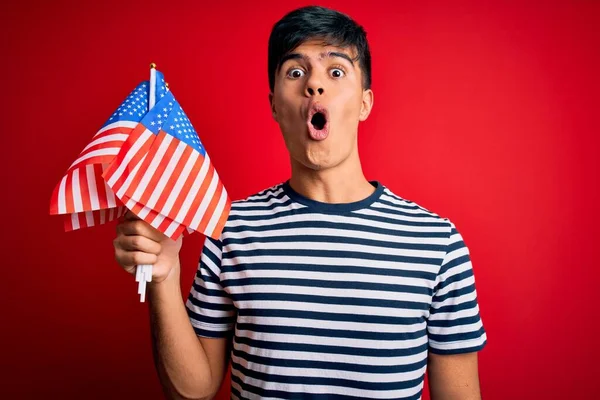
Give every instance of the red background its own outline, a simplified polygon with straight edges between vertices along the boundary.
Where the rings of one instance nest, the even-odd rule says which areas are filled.
[[[598,170],[598,105],[600,58],[600,3],[592,1],[531,3],[475,2],[465,3],[330,1],[321,3],[351,14],[366,27],[372,47],[375,106],[370,119],[360,127],[360,148],[367,178],[380,180],[398,194],[455,221],[472,253],[482,314],[490,344],[480,355],[481,386],[485,400],[509,399],[592,398],[598,383],[597,284]],[[2,42],[2,195],[3,223],[1,292],[2,398],[30,398],[44,394],[54,398],[162,398],[151,357],[146,304],[140,304],[135,281],[118,268],[113,257],[114,224],[65,234],[61,218],[48,216],[49,197],[56,183],[104,121],[137,83],[148,78],[148,63],[156,62],[192,121],[232,197],[238,199],[287,178],[289,170],[286,150],[268,107],[267,42],[272,23],[304,1],[209,2],[17,2],[1,4]],[[201,236],[187,237],[182,251],[184,295],[189,291],[200,250]]]

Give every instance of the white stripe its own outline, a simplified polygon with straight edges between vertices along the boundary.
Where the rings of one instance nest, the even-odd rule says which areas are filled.
[[[171,210],[177,198],[183,194],[182,189],[188,178],[190,178],[190,172],[195,164],[200,153],[192,152],[185,165],[181,173],[177,178],[177,180],[162,209],[159,213],[166,215],[170,215]],[[205,158],[199,171],[197,177],[194,178],[196,182],[202,180],[204,175],[205,175],[209,165],[208,158]]]
[[[93,213],[92,211],[86,211],[85,214],[85,216],[87,227],[91,227],[94,226],[94,222]]]
[[[132,121],[121,120],[107,125],[99,130],[94,136],[95,137],[102,134],[103,133],[108,130],[122,127],[125,128],[131,128],[131,129],[135,128],[138,124],[138,122]]]
[[[280,269],[275,270],[252,268],[252,278],[264,278],[303,279],[319,281],[352,282],[379,283],[401,285],[423,288],[433,289],[434,285],[434,281],[403,276],[347,273],[343,270],[337,273],[327,272]],[[220,272],[220,279],[223,284],[226,284],[228,280],[242,278],[243,271],[234,271],[232,272]],[[205,261],[213,263],[207,256]],[[368,272],[366,267],[364,271]]]
[[[172,236],[177,229],[179,228],[180,224],[177,222],[173,220],[170,224],[165,231],[165,235],[172,238]]]
[[[193,179],[193,183],[182,204],[174,220],[180,223],[182,223],[188,212],[204,180],[210,164],[207,156],[204,160],[200,170],[195,178],[186,174],[182,174],[184,178],[189,179]],[[181,193],[175,191],[171,194],[177,194],[181,195]],[[192,223],[188,225],[193,227]],[[193,157],[196,159],[198,157]],[[195,154],[196,152],[191,153]]]
[[[137,187],[132,196],[131,196],[134,200],[139,201],[149,184],[155,172],[162,160],[171,141],[173,140],[173,136],[167,134],[163,139],[151,161],[139,182]],[[160,192],[160,190],[156,190],[156,188],[152,188],[153,192]]]
[[[116,200],[115,195],[112,189],[113,188],[110,188],[106,182],[105,183],[104,181],[107,204],[107,208],[115,207],[116,205]]]
[[[347,379],[353,381],[378,383],[382,384],[396,382],[404,382],[420,378],[424,372],[425,366],[418,369],[406,372],[388,373],[382,373],[378,372],[372,373],[352,371],[318,368],[310,368],[288,367],[273,365],[266,365],[255,362],[249,362],[244,359],[232,354],[232,361],[251,371],[269,375],[288,376],[294,376],[310,378],[326,378]],[[315,341],[321,338],[315,337]]]
[[[392,219],[396,220],[400,222],[405,221],[421,223],[439,223],[443,221],[436,217],[416,216],[415,217],[409,216],[390,213],[376,210],[372,209],[355,210],[354,213],[369,216],[373,216],[385,218]],[[443,227],[447,230],[447,225]]]
[[[136,176],[139,169],[144,162],[147,155],[148,154],[144,154],[144,155],[135,166],[127,176],[127,177],[123,183],[118,189],[116,192],[117,197],[122,198]]]
[[[227,193],[224,187],[222,189],[221,195],[213,213],[209,222],[206,228],[206,233],[210,236],[214,236],[214,231],[219,220],[225,208],[227,197]]]
[[[187,146],[184,142],[180,142],[175,150],[173,155],[169,161],[169,162],[157,184],[157,188],[161,188],[161,190],[154,190],[152,194],[147,203],[147,206],[153,208],[160,197],[162,191],[172,177],[173,172],[182,155],[184,151]]]
[[[290,215],[278,217],[266,220],[235,220],[227,222],[229,227],[247,226],[250,227],[284,223],[301,222],[308,222],[317,221],[336,223],[353,224],[370,228],[381,228],[396,231],[400,230],[408,232],[433,233],[447,233],[448,228],[444,226],[402,226],[401,228],[395,223],[375,221],[359,217],[334,215],[319,213],[308,213],[300,215]]]
[[[118,141],[123,142],[127,139],[129,135],[127,134],[119,133],[115,133],[117,134],[112,134],[101,137],[94,140],[87,145],[82,151],[83,154],[87,149],[88,149],[99,144],[115,141]]]
[[[476,300],[477,296],[476,290],[460,296],[455,297],[451,297],[441,302],[433,302],[432,306],[433,306],[437,309],[447,306],[457,306],[464,303],[470,302]]]
[[[114,218],[114,213],[115,209],[114,208],[110,208],[109,211],[109,220],[111,220],[111,222]]]
[[[483,335],[478,338],[473,339],[469,340],[456,341],[452,342],[437,342],[433,340],[430,340],[430,346],[437,349],[446,350],[459,349],[478,346],[483,344],[487,338],[487,333],[484,332]]]
[[[368,239],[382,242],[401,243],[438,245],[446,246],[447,242],[447,238],[442,237],[438,238],[434,237],[428,238],[417,237],[399,236],[349,229],[343,228],[339,229],[331,228],[293,227],[294,228],[277,229],[273,229],[266,231],[252,231],[228,232],[227,237],[233,239],[247,239],[267,237],[298,236],[304,235],[313,236],[348,237],[352,238],[365,237]]]
[[[109,155],[114,156],[118,154],[120,150],[120,148],[116,148],[112,147],[110,148],[106,148],[94,150],[80,157],[74,162],[73,162],[69,168],[70,169],[72,168],[83,161],[84,161],[93,157],[100,156],[105,156]]]
[[[80,186],[79,173],[79,169],[72,170],[72,190],[74,209],[75,212],[83,212],[82,196]]]
[[[270,219],[271,218],[280,213],[288,213],[292,210],[303,209],[307,207],[297,203],[291,203],[293,204],[284,205],[276,207],[272,209],[264,210],[258,210],[250,208],[242,209],[238,208],[232,210],[232,216],[264,216]]]
[[[441,327],[430,326],[428,329],[430,334],[444,335],[457,334],[461,334],[473,332],[477,332],[482,326],[481,320],[471,324],[463,324],[451,326]]]
[[[64,175],[61,181],[58,192],[58,213],[61,214],[65,214],[66,212],[66,187],[67,175]]]
[[[394,333],[403,334],[423,331],[428,327],[424,320],[418,323],[409,325],[404,325],[392,323],[387,324],[345,321],[326,321],[315,319],[253,316],[240,316],[237,320],[237,324],[246,323],[250,323],[262,326],[275,326],[309,328],[329,328],[335,326],[335,330],[344,330],[358,332],[371,332]],[[215,298],[215,296],[207,296]]]
[[[88,187],[90,201],[92,210],[96,210],[100,208],[98,196],[95,176],[94,169],[94,165],[88,164],[90,165],[86,165],[86,172]]]
[[[101,209],[99,210],[100,214],[100,223],[101,225],[107,222],[106,219],[106,211],[105,209]]]
[[[126,168],[130,167],[129,165],[131,161],[140,149],[154,133],[146,129],[140,136],[140,137],[133,145],[129,150],[121,162],[117,169],[108,181],[109,185],[112,187],[121,176],[124,172]]]
[[[310,250],[344,252],[355,252],[369,254],[373,254],[397,256],[439,259],[439,264],[444,257],[445,251],[440,251],[420,250],[386,247],[384,242],[381,246],[354,244],[356,243],[323,242],[308,242],[299,240],[292,242],[268,242],[260,243],[260,248],[266,250],[288,250],[292,248],[295,250]],[[233,243],[228,245],[229,251],[241,251],[255,249],[257,244],[239,244]]]
[[[71,220],[72,226],[74,230],[80,228],[78,217],[78,213],[71,213]]]
[[[314,361],[335,362],[372,365],[381,366],[393,366],[411,364],[420,362],[428,356],[426,350],[416,354],[407,356],[381,357],[363,356],[352,354],[339,354],[293,351],[277,349],[275,356],[282,359]],[[260,354],[266,350],[258,348],[254,348],[247,345],[234,342],[234,348],[249,354],[262,355]]]
[[[209,186],[204,194],[202,194],[203,198],[190,224],[194,229],[197,229],[200,223],[206,212],[206,210],[213,198],[219,182],[219,178],[215,169]],[[188,205],[187,203],[185,207],[189,209],[191,205],[191,201]]]

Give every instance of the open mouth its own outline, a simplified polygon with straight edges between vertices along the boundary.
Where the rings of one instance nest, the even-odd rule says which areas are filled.
[[[309,110],[307,121],[308,133],[311,139],[319,141],[326,139],[329,135],[330,126],[329,121],[329,113],[326,107],[319,103],[313,103]]]
[[[316,112],[312,117],[310,123],[311,121],[312,126],[317,130],[321,130],[324,128],[327,121],[325,115],[321,112]]]

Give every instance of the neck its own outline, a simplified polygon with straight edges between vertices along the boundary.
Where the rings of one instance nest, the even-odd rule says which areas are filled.
[[[362,200],[373,193],[374,188],[364,176],[357,150],[355,150],[348,158],[338,165],[334,167],[322,170],[317,170],[311,169],[303,165],[292,159],[291,164],[292,173],[290,180],[290,186],[297,192],[310,199],[321,202],[328,203],[348,203]]]

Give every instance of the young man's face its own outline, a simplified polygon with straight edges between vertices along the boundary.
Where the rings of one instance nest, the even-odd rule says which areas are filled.
[[[298,163],[315,171],[334,167],[342,163],[356,150],[358,123],[368,118],[373,102],[372,90],[363,90],[362,82],[363,74],[357,61],[353,61],[356,55],[355,50],[323,45],[321,41],[311,40],[300,45],[290,54],[285,57],[280,69],[275,78],[274,92],[270,97],[273,116],[279,125],[282,132],[293,163]]]

